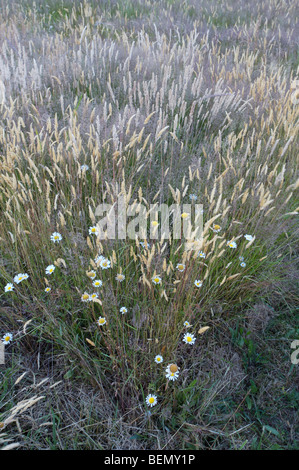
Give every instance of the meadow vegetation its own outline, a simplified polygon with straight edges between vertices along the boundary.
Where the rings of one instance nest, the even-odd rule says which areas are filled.
[[[298,366],[290,363],[290,342],[298,337],[296,247],[298,240],[298,115],[299,111],[298,44],[298,5],[293,1],[191,0],[16,1],[0,0],[0,333],[14,336],[5,347],[6,365],[0,367],[0,445],[29,449],[202,449],[295,448],[298,435],[296,424]],[[96,209],[100,203],[115,204],[121,195],[128,205],[174,204],[203,203],[203,239],[196,249],[188,250],[184,239],[130,240],[102,240],[96,230]],[[172,364],[179,368],[166,378],[166,368]],[[151,408],[150,394],[158,400]]]

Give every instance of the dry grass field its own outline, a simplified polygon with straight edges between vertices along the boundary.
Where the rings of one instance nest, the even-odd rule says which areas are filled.
[[[298,3],[290,0],[85,0],[0,0],[0,334],[4,344],[5,364],[0,365],[0,448],[25,450],[56,449],[168,449],[198,450],[207,449],[298,449],[299,365],[291,359],[293,342],[299,339],[298,303],[298,118],[299,114]],[[159,223],[149,225],[146,237],[102,239],[98,226],[98,206],[103,203],[114,206],[120,198],[137,213],[141,206],[152,217],[159,204],[202,204],[203,235],[191,251],[183,238],[164,237]],[[155,240],[149,236],[153,229],[159,235]]]

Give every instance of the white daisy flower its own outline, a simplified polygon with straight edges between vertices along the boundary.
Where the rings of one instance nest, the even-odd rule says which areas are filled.
[[[183,340],[186,344],[190,344],[192,345],[194,344],[196,339],[194,335],[189,333],[188,333],[184,335]]]
[[[181,272],[183,272],[185,269],[185,265],[180,263],[176,265],[176,268]]]
[[[199,288],[200,287],[202,286],[202,281],[198,280],[195,280],[194,283],[195,286]]]
[[[157,403],[157,397],[158,396],[149,394],[146,398],[146,402],[149,407],[152,407],[156,405]]]
[[[93,284],[94,287],[101,287],[103,284],[101,280],[94,280],[92,284]]]
[[[121,307],[120,309],[120,313],[124,314],[128,312],[128,311],[126,307]]]
[[[158,364],[163,362],[163,357],[161,355],[157,355],[155,358],[155,362]]]
[[[9,344],[12,340],[13,339],[13,335],[10,333],[5,333],[2,339],[2,341],[4,345]]]
[[[239,259],[240,261],[244,261],[244,257],[243,256],[239,256]]]
[[[92,293],[90,296],[90,300],[94,301],[94,300],[98,298],[98,294],[96,293]]]
[[[53,232],[50,238],[54,243],[58,243],[62,240],[62,236],[61,234],[57,232]]]
[[[234,249],[238,248],[237,247],[237,245],[235,241],[231,241],[226,244],[231,248]]]
[[[217,224],[213,224],[212,230],[214,230],[212,231],[216,233],[220,232],[221,228],[221,226]]]
[[[185,327],[188,328],[191,326],[189,322],[187,321],[185,321],[184,324]]]
[[[97,265],[99,265],[102,260],[106,258],[102,255],[100,253],[94,260]]]
[[[49,275],[53,273],[55,269],[55,266],[53,265],[49,265],[46,269],[46,274],[50,274]]]
[[[89,166],[85,164],[84,164],[82,165],[81,166],[81,171],[88,171],[89,170]]]
[[[189,197],[190,200],[192,201],[196,201],[198,197],[196,197],[198,196],[194,194],[190,194]]]
[[[118,282],[122,282],[125,278],[126,277],[122,274],[120,273],[119,272],[115,278]]]
[[[150,248],[150,244],[146,241],[144,242],[139,242],[139,243],[144,249],[148,249]]]
[[[18,284],[23,280],[23,274],[16,274],[18,275],[14,276],[14,281],[17,285]]]
[[[17,284],[18,284],[24,280],[28,279],[29,275],[26,273],[19,273],[21,274],[17,274],[14,278],[14,282]]]
[[[12,283],[8,283],[5,287],[5,292],[9,292],[14,290],[14,287]]]
[[[198,257],[205,259],[206,258],[206,254],[202,251],[200,251],[197,256]]]
[[[179,373],[179,367],[175,364],[171,364],[167,366],[166,371],[166,378],[171,381],[174,381],[178,379]]]
[[[97,237],[98,233],[98,228],[95,226],[93,226],[89,228],[89,234],[92,235],[96,235]]]
[[[100,326],[104,326],[102,325],[106,324],[106,320],[105,317],[99,317],[97,321],[97,324]]]
[[[161,284],[162,282],[162,281],[161,277],[157,276],[155,276],[152,278],[152,282],[155,284]]]
[[[107,269],[111,267],[111,263],[108,259],[104,258],[105,259],[102,259],[100,263],[100,267],[103,269]]]
[[[246,263],[245,262],[241,262],[240,265],[242,267],[246,267]]]
[[[52,290],[51,289],[50,287],[46,287],[44,291],[47,293],[48,293]]]
[[[86,292],[82,294],[81,299],[82,302],[87,302],[91,301],[91,296],[87,293]]]
[[[245,233],[244,238],[248,241],[252,241],[254,237],[252,235],[246,234]]]
[[[89,278],[93,280],[93,278],[94,280],[96,276],[96,272],[92,270],[93,271],[88,272],[87,275]]]

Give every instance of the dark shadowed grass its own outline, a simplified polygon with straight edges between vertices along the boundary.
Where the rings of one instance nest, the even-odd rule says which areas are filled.
[[[1,403],[1,421],[7,420],[13,407],[23,400],[44,397],[25,412],[16,415],[17,421],[10,424],[8,438],[22,449],[186,449],[190,450],[211,449],[296,449],[298,436],[297,410],[298,406],[298,371],[290,362],[290,343],[298,334],[298,316],[295,309],[291,307],[293,290],[287,280],[288,290],[278,284],[270,293],[265,292],[258,302],[247,309],[243,307],[243,315],[238,321],[230,319],[214,322],[206,337],[188,360],[180,387],[171,386],[164,403],[147,415],[143,407],[136,401],[123,412],[115,404],[111,392],[91,388],[86,378],[86,371],[72,369],[65,353],[54,343],[45,343],[44,338],[36,343],[31,333],[21,338],[8,350],[6,367],[2,374]],[[166,395],[163,386],[160,394]],[[277,297],[272,297],[275,290]]]

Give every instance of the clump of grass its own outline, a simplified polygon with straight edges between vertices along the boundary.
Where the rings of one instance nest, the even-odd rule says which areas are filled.
[[[292,85],[295,75],[286,52],[284,62],[274,67],[267,27],[256,21],[251,36],[253,42],[236,47],[224,42],[219,47],[217,34],[230,25],[227,20],[221,25],[214,15],[209,16],[215,35],[203,34],[195,9],[183,7],[182,17],[192,28],[184,34],[163,32],[156,27],[136,28],[132,22],[149,15],[149,2],[139,2],[140,10],[136,17],[132,12],[132,2],[106,3],[101,11],[94,3],[82,2],[71,7],[57,7],[46,14],[37,4],[27,16],[19,36],[15,30],[21,14],[8,9],[2,26],[10,40],[4,41],[1,53],[0,205],[1,209],[1,298],[6,306],[13,307],[16,330],[30,321],[31,334],[54,340],[58,348],[62,348],[72,362],[72,374],[82,374],[101,390],[110,388],[124,412],[145,401],[148,395],[158,395],[156,408],[160,410],[181,385],[179,379],[166,381],[165,368],[176,363],[183,374],[192,363],[193,337],[197,345],[213,319],[231,315],[275,277],[275,267],[286,262],[295,240],[297,144],[298,106],[294,100]],[[144,240],[104,240],[89,228],[97,226],[96,208],[100,203],[115,204],[121,195],[128,205],[144,205],[149,214],[153,203],[181,204],[190,202],[190,195],[203,205],[204,237],[195,250],[189,250],[184,240],[160,237],[148,246]],[[171,15],[176,6],[162,1],[164,17]],[[122,34],[109,29],[111,19],[123,25]],[[55,34],[44,25],[55,18]],[[32,25],[37,24],[35,40],[29,39]],[[292,49],[292,29],[289,24],[289,50]],[[154,362],[157,355],[163,356],[163,366]],[[19,282],[18,273],[30,276]],[[14,288],[5,292],[8,283]]]

